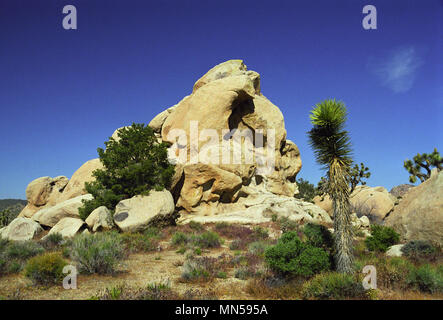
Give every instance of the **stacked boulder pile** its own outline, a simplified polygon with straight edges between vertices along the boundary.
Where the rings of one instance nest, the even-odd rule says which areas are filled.
[[[331,219],[327,212],[318,206],[293,198],[298,192],[296,177],[302,166],[299,149],[296,144],[286,138],[284,119],[280,110],[261,93],[260,76],[256,71],[248,71],[242,60],[231,60],[215,66],[194,84],[191,94],[175,105],[158,114],[148,125],[154,130],[159,142],[164,141],[170,143],[169,156],[176,169],[171,189],[161,191],[151,191],[148,196],[139,196],[121,201],[113,214],[105,207],[96,208],[84,222],[79,216],[78,209],[84,201],[92,198],[84,189],[84,183],[94,180],[92,172],[103,167],[99,159],[90,160],[78,169],[70,179],[66,177],[42,177],[31,182],[26,189],[28,204],[10,225],[0,230],[0,236],[14,240],[27,240],[38,237],[43,229],[50,229],[49,233],[59,233],[65,237],[71,237],[80,232],[95,232],[114,228],[126,232],[138,231],[166,216],[179,217],[179,224],[195,220],[203,223],[221,221],[244,223],[260,223],[270,221],[274,215],[301,222],[332,223]],[[245,161],[242,154],[240,164],[233,161],[210,163],[205,162],[179,161],[178,154],[184,147],[186,156],[192,154],[194,148],[202,149],[206,147],[218,152],[220,157],[226,156],[226,145],[232,147],[229,151],[247,148],[254,155],[251,161]],[[210,128],[220,139],[215,143],[197,137],[197,143],[188,143],[183,147],[172,133],[180,129],[185,135],[188,142],[193,141],[192,125],[198,122],[198,133]],[[272,170],[264,172],[257,154],[266,154]],[[252,140],[248,136],[236,141],[232,134],[238,131],[252,132]],[[117,138],[117,129],[111,137]],[[256,144],[255,140],[261,140],[263,144]]]

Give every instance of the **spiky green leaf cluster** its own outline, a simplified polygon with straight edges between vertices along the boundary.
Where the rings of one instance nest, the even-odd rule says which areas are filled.
[[[431,177],[431,171],[432,167],[436,167],[439,172],[442,168],[443,160],[436,148],[435,148],[433,152],[429,154],[425,153],[421,154],[417,152],[417,155],[413,157],[413,161],[408,159],[404,160],[404,167],[410,175],[409,180],[411,183],[415,183],[418,177],[422,183],[423,182]],[[421,172],[422,169],[424,169],[425,173]]]
[[[326,169],[327,169],[334,159],[339,161],[343,164],[348,166],[352,163],[351,154],[351,148],[350,139],[348,133],[344,128],[347,116],[346,106],[342,103],[334,99],[330,100],[326,100],[316,105],[314,109],[311,111],[310,118],[313,128],[308,132],[309,142],[314,151],[316,161]]]

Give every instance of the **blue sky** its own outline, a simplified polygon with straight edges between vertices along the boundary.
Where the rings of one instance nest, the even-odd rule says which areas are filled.
[[[310,129],[308,114],[314,104],[328,98],[343,100],[349,109],[348,129],[352,139],[355,162],[364,161],[372,173],[368,185],[391,187],[408,181],[408,174],[401,164],[418,152],[431,152],[435,146],[442,152],[443,94],[443,2],[435,0],[419,1],[314,1],[248,1],[193,1],[31,0],[1,0],[0,5],[0,103],[2,124],[0,132],[0,198],[25,198],[25,188],[31,180],[43,176],[72,175],[85,161],[97,157],[96,149],[119,127],[135,122],[147,123],[158,113],[175,104],[191,92],[194,82],[214,65],[230,59],[243,59],[248,68],[260,72],[262,92],[284,113],[288,135],[300,148],[303,166],[299,176],[316,183],[323,173],[316,163],[307,142],[306,132]],[[62,29],[62,7],[69,4],[77,6],[78,30]],[[377,7],[377,30],[363,30],[362,25],[362,9],[367,3]]]

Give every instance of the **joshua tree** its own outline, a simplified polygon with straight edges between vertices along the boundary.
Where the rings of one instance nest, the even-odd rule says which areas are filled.
[[[350,193],[351,195],[355,188],[359,183],[365,186],[366,182],[362,180],[365,178],[369,178],[371,174],[368,167],[367,167],[362,163],[361,162],[360,167],[356,164],[351,168],[350,173]]]
[[[370,177],[371,173],[369,172],[369,168],[364,165],[365,164],[361,162],[360,167],[356,164],[350,168],[350,179],[349,181],[350,189],[349,193],[352,194],[358,184],[366,185],[366,181],[362,180]],[[328,193],[328,179],[325,177],[321,177],[321,179],[318,183],[316,190],[316,194],[322,196]]]
[[[443,160],[436,148],[435,147],[433,153],[429,154],[425,153],[421,154],[419,153],[413,157],[413,161],[406,159],[404,162],[404,167],[410,174],[409,180],[411,183],[415,183],[418,177],[422,183],[423,182],[428,179],[431,175],[431,167],[436,167],[439,172],[442,168]],[[425,169],[426,173],[419,172],[421,169]]]
[[[348,133],[344,128],[346,117],[346,108],[344,104],[333,100],[326,100],[316,105],[311,112],[310,117],[313,128],[308,132],[309,142],[314,151],[317,162],[327,170],[328,184],[327,190],[333,202],[335,238],[334,242],[335,252],[335,262],[337,271],[344,273],[353,273],[352,236],[352,230],[350,216],[349,190],[350,172],[350,166],[352,162],[350,140]]]

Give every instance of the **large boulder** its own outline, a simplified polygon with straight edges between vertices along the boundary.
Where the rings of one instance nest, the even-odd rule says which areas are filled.
[[[329,214],[332,219],[333,217],[333,205],[332,200],[329,195],[326,194],[321,196],[318,195],[313,198],[314,204],[318,206],[324,210]]]
[[[394,197],[398,198],[402,198],[410,189],[414,187],[414,185],[408,184],[402,184],[397,186],[396,186],[391,189],[390,192]]]
[[[92,211],[85,221],[88,226],[93,232],[105,230],[111,230],[114,226],[112,215],[110,211],[105,206],[101,206]]]
[[[258,193],[267,193],[291,197],[299,192],[295,180],[301,168],[300,152],[296,144],[287,139],[283,116],[279,108],[270,102],[260,91],[260,77],[257,72],[248,71],[242,60],[231,60],[214,67],[195,83],[192,94],[184,98],[172,109],[161,113],[151,121],[150,125],[157,133],[161,129],[161,139],[171,144],[169,151],[169,158],[180,165],[173,180],[172,192],[179,208],[188,213],[205,215],[216,213],[218,203],[237,203],[242,196],[249,194],[251,185]]]
[[[394,246],[389,247],[385,254],[390,257],[401,257],[403,254],[402,249],[404,246],[404,244],[398,244],[396,245],[392,245]]]
[[[148,196],[136,196],[132,198],[120,201],[115,208],[114,221],[118,228],[125,232],[134,232],[143,230],[150,226],[161,226],[169,224],[175,221],[176,216],[175,212],[175,207],[172,195],[169,191],[165,190],[161,191],[155,191],[151,190]]]
[[[168,108],[169,109],[163,111],[156,116],[149,122],[148,126],[152,128],[155,133],[161,133],[162,127],[167,118],[172,112],[175,108],[177,106],[175,106]]]
[[[429,179],[408,191],[402,200],[395,208],[393,212],[389,214],[384,221],[385,225],[392,227],[400,233],[403,239],[408,241],[413,240],[427,240],[436,242],[443,246],[443,171],[438,172],[434,171]]]
[[[65,188],[68,183],[69,179],[64,176],[59,176],[54,178],[48,177],[43,177],[33,180],[27,187],[26,192],[27,202],[28,200],[27,206],[23,209],[19,215],[21,217],[25,217],[30,218],[36,212],[41,209],[55,205],[60,197]]]
[[[364,215],[371,219],[374,222],[381,223],[385,216],[391,212],[396,202],[396,198],[392,195],[383,187],[379,187],[357,186],[352,194],[351,193],[350,201],[353,212],[357,213],[358,217]]]
[[[0,234],[0,238],[4,238],[9,240],[18,241],[23,241],[32,240],[36,236],[43,230],[41,226],[36,222],[31,219],[22,217],[18,217],[12,221],[7,227],[1,229]]]
[[[312,203],[299,200],[292,197],[281,196],[272,194],[260,194],[262,195],[251,196],[243,200],[242,205],[236,209],[232,209],[233,205],[225,204],[220,203],[217,209],[218,213],[212,215],[190,214],[182,215],[179,219],[179,223],[186,223],[193,221],[204,223],[213,223],[220,222],[239,223],[252,224],[263,223],[272,221],[273,217],[281,218],[283,217],[301,224],[310,222],[318,224],[332,225],[332,221],[327,212]]]
[[[47,237],[52,234],[59,234],[64,238],[71,238],[75,236],[81,229],[84,224],[84,221],[78,218],[76,218],[66,217],[61,219],[49,232],[43,239],[43,240]]]
[[[99,159],[92,159],[83,164],[73,175],[66,186],[61,196],[58,200],[58,203],[74,198],[87,193],[84,188],[85,182],[91,182],[95,180],[92,174],[95,170],[104,168]]]
[[[189,212],[202,201],[209,202],[217,202],[222,198],[230,202],[231,202],[235,192],[242,186],[242,179],[233,173],[221,169],[216,166],[203,164],[191,164],[184,167],[184,173],[185,177],[184,184],[181,190],[181,196],[177,203],[177,207],[182,207]]]
[[[82,200],[91,200],[93,197],[89,194],[79,196],[72,199],[67,200],[52,207],[46,208],[39,211],[32,216],[33,220],[38,222],[42,225],[52,227],[56,225],[60,220],[66,217],[79,218],[79,214],[78,209],[83,205]]]
[[[49,177],[42,177],[32,181],[28,186],[26,190],[26,195],[28,202],[33,204],[36,206],[42,206],[46,204],[50,194],[52,190],[51,183],[52,179]]]

